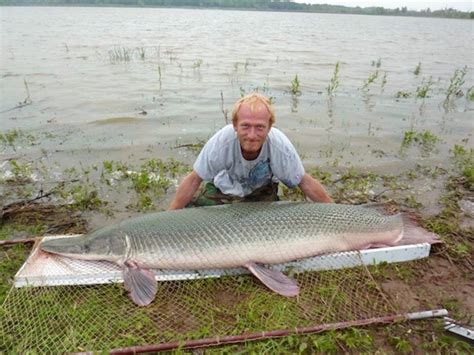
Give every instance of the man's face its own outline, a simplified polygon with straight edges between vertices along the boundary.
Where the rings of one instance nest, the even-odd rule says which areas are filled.
[[[270,121],[270,114],[265,105],[261,103],[256,103],[253,112],[249,104],[243,103],[240,107],[237,116],[237,121],[234,125],[241,147],[244,158],[248,160],[252,160],[257,158],[263,144],[271,128]]]

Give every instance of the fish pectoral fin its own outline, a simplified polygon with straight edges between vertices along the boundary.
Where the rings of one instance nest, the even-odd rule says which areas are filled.
[[[275,292],[284,296],[289,297],[293,297],[299,295],[299,288],[295,280],[288,277],[281,272],[277,270],[269,269],[263,266],[256,263],[248,263],[243,266],[248,268],[251,273],[255,276],[266,286]]]
[[[150,304],[155,297],[157,290],[157,283],[155,279],[155,275],[149,270],[141,267],[131,262],[126,262],[123,267],[124,284],[125,288],[129,293],[130,297],[134,303],[140,306],[146,306]]]

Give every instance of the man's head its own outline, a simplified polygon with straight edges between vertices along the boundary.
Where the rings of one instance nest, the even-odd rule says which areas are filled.
[[[244,158],[250,160],[257,158],[263,144],[275,120],[274,112],[269,99],[264,96],[257,93],[253,93],[244,97],[237,101],[234,107],[232,118],[233,125],[239,140]]]

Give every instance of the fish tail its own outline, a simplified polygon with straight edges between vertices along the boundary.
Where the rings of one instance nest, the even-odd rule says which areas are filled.
[[[402,213],[401,215],[403,222],[403,235],[402,239],[399,244],[412,244],[427,243],[431,244],[442,243],[439,236],[423,228],[419,224],[419,219],[415,215],[407,213]]]

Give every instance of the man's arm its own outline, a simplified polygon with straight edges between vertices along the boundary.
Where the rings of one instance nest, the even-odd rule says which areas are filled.
[[[314,202],[321,202],[332,203],[334,202],[330,196],[327,193],[322,185],[315,179],[307,173],[305,173],[299,185],[299,186],[308,199]]]
[[[202,181],[198,174],[193,170],[190,174],[187,175],[178,187],[175,196],[168,209],[169,210],[174,210],[184,208],[192,199],[194,195],[198,189]]]

